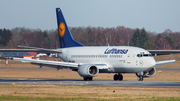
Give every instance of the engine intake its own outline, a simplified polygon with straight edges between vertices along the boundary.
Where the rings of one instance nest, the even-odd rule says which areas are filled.
[[[84,65],[83,65],[78,68],[78,72],[81,77],[93,77],[98,75],[99,71],[99,69],[94,65],[90,64],[86,64]]]
[[[141,73],[136,73],[137,76],[140,76],[141,75],[145,78],[151,77],[155,75],[156,73],[156,69],[154,67],[148,71],[143,71],[142,75]]]

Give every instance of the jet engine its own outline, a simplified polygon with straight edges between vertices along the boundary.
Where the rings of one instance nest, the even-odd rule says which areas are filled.
[[[138,77],[142,75],[143,77],[144,78],[151,77],[155,75],[156,74],[156,70],[153,66],[153,68],[147,71],[143,71],[142,73],[140,72],[141,73],[136,73],[136,74]]]
[[[89,64],[84,64],[86,65],[82,65],[78,68],[78,72],[81,77],[93,77],[98,75],[99,71],[99,70],[95,65]]]

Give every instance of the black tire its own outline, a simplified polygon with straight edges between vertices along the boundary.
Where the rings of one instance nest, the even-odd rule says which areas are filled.
[[[89,81],[92,81],[93,77],[88,77]]]
[[[83,77],[84,81],[87,81],[87,77]]]
[[[114,80],[116,81],[119,80],[119,77],[116,73],[114,76]]]
[[[141,80],[142,82],[143,80],[143,76]]]
[[[143,81],[143,76],[139,76],[138,79],[138,81]]]
[[[90,81],[94,78],[92,77],[83,77],[84,81],[88,81],[86,80]]]
[[[122,81],[123,79],[123,75],[119,75],[119,80]]]

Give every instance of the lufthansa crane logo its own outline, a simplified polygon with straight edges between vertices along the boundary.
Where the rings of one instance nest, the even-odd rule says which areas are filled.
[[[143,61],[141,59],[140,62],[139,62],[142,67],[143,65]]]
[[[63,37],[65,32],[65,25],[62,21],[59,26],[59,33],[61,37]]]

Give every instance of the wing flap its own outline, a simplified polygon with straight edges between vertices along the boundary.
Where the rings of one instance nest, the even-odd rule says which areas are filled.
[[[167,64],[174,63],[176,63],[176,60],[167,60],[165,61],[157,61],[155,66]]]
[[[79,64],[77,63],[71,63],[65,62],[53,61],[41,60],[29,59],[17,58],[13,58],[13,60],[22,61],[29,62],[41,65],[46,66],[46,65],[57,66],[70,67],[78,68]]]
[[[77,68],[81,65],[83,64],[75,63],[63,62],[55,61],[41,60],[30,59],[18,58],[13,58],[13,60],[21,61],[26,62],[31,62],[31,64],[43,66],[53,67],[57,67],[57,66],[65,68],[73,68],[71,69],[76,68]],[[94,65],[98,67],[98,69],[108,69],[108,68],[107,64],[96,64]]]

